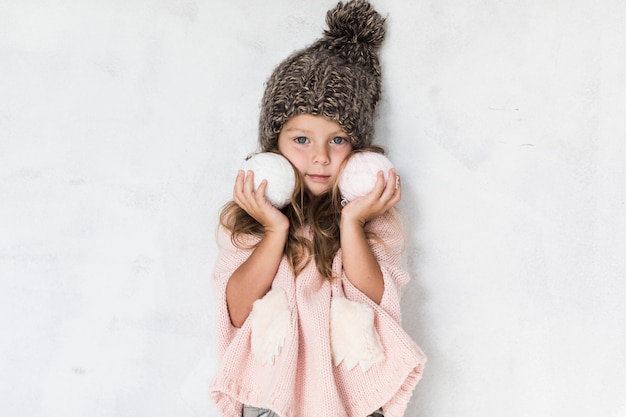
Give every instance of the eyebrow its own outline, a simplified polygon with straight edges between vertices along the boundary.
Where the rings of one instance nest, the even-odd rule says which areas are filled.
[[[303,128],[296,127],[292,127],[284,130],[286,132],[291,132],[289,133],[297,132],[306,134],[310,134],[314,132],[313,131]],[[343,135],[347,135],[347,133],[340,129],[339,130],[331,132],[330,135],[337,135],[341,134]]]

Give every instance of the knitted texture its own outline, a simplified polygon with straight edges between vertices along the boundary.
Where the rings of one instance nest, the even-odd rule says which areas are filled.
[[[382,407],[385,417],[398,417],[403,415],[414,388],[421,377],[426,357],[400,326],[400,288],[408,282],[409,277],[400,265],[400,256],[403,246],[402,229],[393,212],[389,212],[365,225],[367,231],[375,233],[379,239],[373,239],[369,243],[383,273],[385,291],[379,306],[355,287],[343,273],[340,249],[334,259],[333,271],[342,281],[331,281],[320,276],[314,264],[310,263],[296,278],[284,257],[271,287],[284,291],[290,311],[289,324],[286,334],[280,336],[280,348],[270,363],[256,359],[251,347],[252,325],[249,317],[240,329],[233,327],[229,318],[225,295],[228,278],[252,254],[252,249],[239,249],[233,246],[227,233],[223,231],[220,236],[221,252],[216,263],[213,280],[217,303],[217,331],[220,360],[217,375],[210,386],[211,396],[224,417],[241,417],[243,404],[272,410],[282,417],[363,417]],[[343,362],[335,366],[332,355],[330,331],[330,306],[338,285],[344,299],[368,305],[373,311],[375,328],[383,351],[383,357],[366,370],[359,366],[350,366]],[[249,237],[249,243],[254,243],[257,239]]]
[[[304,113],[322,116],[337,122],[350,137],[353,148],[357,149],[372,144],[375,114],[381,93],[381,69],[377,53],[385,35],[384,20],[366,0],[353,0],[346,3],[341,3],[327,12],[326,21],[328,27],[323,37],[309,47],[294,53],[278,65],[268,80],[262,101],[259,128],[259,143],[262,151],[276,150],[278,136],[284,124],[293,116]]]

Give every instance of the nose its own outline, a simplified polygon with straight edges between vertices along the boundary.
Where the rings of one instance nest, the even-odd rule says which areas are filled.
[[[330,156],[328,150],[325,146],[317,146],[314,151],[313,160],[314,164],[328,165],[330,162]]]

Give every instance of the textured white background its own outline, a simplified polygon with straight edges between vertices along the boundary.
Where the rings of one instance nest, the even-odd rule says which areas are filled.
[[[0,414],[13,417],[217,416],[205,392],[216,366],[210,274],[216,254],[214,234],[218,209],[228,199],[239,160],[255,149],[258,108],[265,80],[278,61],[320,36],[325,12],[335,1],[92,0],[0,0]],[[626,417],[624,382],[626,375],[626,125],[626,7],[624,1],[568,0],[495,1],[479,0],[428,0],[420,2],[377,0],[373,3],[388,17],[388,36],[382,52],[385,91],[376,135],[403,176],[408,268],[413,278],[404,297],[404,326],[429,355],[428,367],[408,409],[407,417],[549,417]]]

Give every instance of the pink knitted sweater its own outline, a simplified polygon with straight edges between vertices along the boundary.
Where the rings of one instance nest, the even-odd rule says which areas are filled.
[[[426,357],[400,326],[400,288],[408,282],[409,276],[400,266],[400,256],[403,246],[401,225],[390,212],[366,224],[366,230],[374,232],[380,239],[369,242],[383,272],[385,289],[380,306],[373,302],[350,283],[343,273],[340,250],[334,259],[333,272],[343,279],[332,282],[321,277],[312,261],[296,278],[284,257],[270,290],[274,301],[267,300],[263,306],[255,304],[253,311],[241,328],[233,327],[229,318],[225,297],[225,289],[229,277],[250,255],[252,251],[233,246],[227,233],[222,231],[220,239],[221,251],[214,270],[214,283],[218,309],[217,318],[218,349],[220,356],[218,372],[210,387],[211,396],[223,416],[240,417],[243,404],[270,409],[282,417],[363,417],[382,407],[385,417],[402,417],[413,390],[421,377]],[[364,337],[364,341],[345,340],[345,334],[354,330],[332,323],[345,318],[331,317],[331,300],[339,299],[350,301],[364,312],[373,312],[372,337]],[[358,317],[345,319],[348,323],[367,322]],[[361,339],[350,335],[348,339]]]

